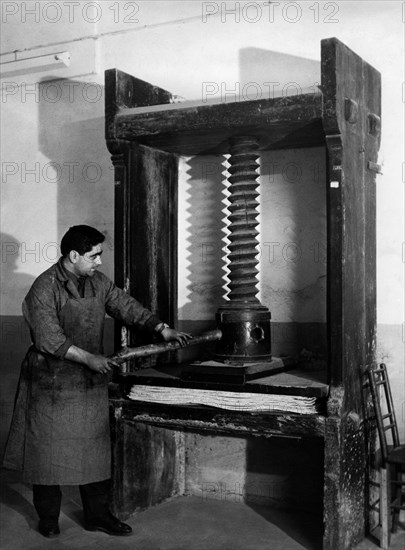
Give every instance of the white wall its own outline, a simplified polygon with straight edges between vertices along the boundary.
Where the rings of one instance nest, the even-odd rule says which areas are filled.
[[[263,2],[209,2],[187,1],[85,2],[74,8],[66,2],[2,2],[2,62],[14,58],[13,50],[20,50],[18,58],[65,50],[72,53],[71,67],[46,73],[25,75],[2,80],[2,177],[1,194],[2,270],[2,315],[9,320],[19,317],[21,300],[35,276],[49,266],[55,255],[54,245],[69,225],[87,222],[107,231],[109,245],[113,242],[113,190],[111,165],[103,134],[103,87],[105,69],[115,67],[189,99],[204,100],[204,92],[226,101],[238,101],[247,90],[268,96],[271,89],[280,93],[291,82],[297,82],[304,87],[311,86],[317,78],[321,38],[335,36],[382,72],[383,119],[381,158],[384,175],[378,178],[377,217],[378,259],[378,358],[386,360],[395,379],[396,404],[399,418],[403,422],[404,392],[402,324],[404,320],[403,267],[402,258],[404,194],[402,177],[404,143],[403,120],[403,3],[399,1],[357,2],[284,2],[268,4]],[[298,66],[276,64],[279,52],[302,58]],[[111,246],[107,246],[105,270],[110,276],[113,272]],[[70,78],[50,85],[45,82],[49,78]],[[10,370],[19,355],[10,354]],[[10,372],[10,389],[17,375]],[[26,168],[38,170],[34,173],[23,175]],[[24,6],[35,11],[24,14]]]
[[[260,156],[260,191],[258,213],[258,288],[261,302],[270,308],[273,320],[280,323],[293,322],[306,323],[311,322],[326,323],[326,194],[324,182],[326,175],[326,154],[324,146],[309,149],[263,151]],[[180,212],[179,229],[179,248],[182,252],[179,256],[179,319],[209,320],[214,318],[222,298],[227,292],[226,243],[228,206],[227,195],[227,163],[223,157],[199,156],[192,159],[181,159],[179,181]]]

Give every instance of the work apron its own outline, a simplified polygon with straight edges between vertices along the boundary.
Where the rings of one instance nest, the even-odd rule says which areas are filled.
[[[22,365],[14,412],[3,465],[10,468],[22,470],[24,481],[34,484],[54,485],[79,485],[103,480],[111,477],[111,461],[108,401],[108,376],[94,372],[84,365],[41,353],[33,345],[28,351]],[[59,313],[60,325],[73,344],[91,353],[102,354],[102,345],[105,310],[104,304],[96,297],[70,298]]]

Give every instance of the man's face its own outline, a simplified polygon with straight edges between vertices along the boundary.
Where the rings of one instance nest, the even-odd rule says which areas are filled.
[[[101,242],[99,245],[93,246],[91,250],[87,252],[82,255],[78,255],[77,260],[74,264],[74,273],[78,276],[93,276],[95,271],[102,263],[101,259],[101,255],[103,251]]]

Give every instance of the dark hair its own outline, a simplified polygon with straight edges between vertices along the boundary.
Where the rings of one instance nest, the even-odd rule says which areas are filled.
[[[66,232],[61,241],[61,245],[60,245],[62,256],[66,257],[70,251],[75,250],[81,255],[89,251],[98,244],[104,242],[105,236],[96,229],[86,225],[76,225],[78,226],[73,226]]]

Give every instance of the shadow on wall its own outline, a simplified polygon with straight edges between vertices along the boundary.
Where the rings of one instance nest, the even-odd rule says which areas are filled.
[[[51,184],[57,185],[57,208],[58,242],[71,225],[84,224],[94,226],[106,235],[105,249],[103,259],[103,272],[113,279],[113,259],[114,179],[113,168],[105,142],[104,131],[104,87],[98,84],[67,80],[61,81],[41,83],[39,110],[39,134],[38,139],[40,152],[49,159],[46,170],[42,170],[42,175],[47,178]]]
[[[113,279],[113,172],[104,137],[104,88],[97,84],[65,80],[40,82],[38,97],[38,153],[41,180],[53,190],[57,185],[57,212],[58,232],[54,240],[59,243],[63,235],[70,226],[83,223],[95,226],[106,234],[105,253],[103,257],[104,272]],[[30,343],[29,331],[21,314],[13,315],[2,315],[1,320],[1,377],[0,402],[1,412],[0,445],[4,447],[11,419],[15,394],[22,360]],[[32,247],[19,242],[11,235],[3,234],[1,238],[2,254],[1,262],[2,280],[2,311],[21,311],[21,303],[36,278],[18,270],[25,264],[29,266],[34,261]],[[107,319],[105,335],[105,351],[110,354],[113,349],[113,320]],[[52,247],[52,256],[44,270],[58,259]],[[30,228],[35,237],[36,226]],[[40,205],[41,196],[35,196]],[[46,218],[40,223],[47,224]]]
[[[113,246],[114,242],[113,228],[114,220],[114,171],[105,142],[104,121],[104,87],[96,83],[63,80],[63,81],[42,82],[40,90],[38,140],[40,152],[49,159],[46,170],[42,169],[42,175],[48,179],[49,183],[57,186],[57,209],[58,243],[69,228],[74,225],[85,224],[95,227],[106,236],[103,253],[103,265],[102,270],[110,279],[114,280]],[[113,320],[107,317],[105,326],[104,347],[106,355],[113,352]]]
[[[188,193],[186,209],[186,216],[189,226],[187,240],[184,244],[187,248],[184,252],[188,260],[187,273],[182,274],[183,283],[186,287],[186,298],[179,308],[179,319],[214,319],[216,311],[222,301],[226,291],[223,287],[225,283],[225,276],[224,241],[225,215],[223,211],[225,207],[223,201],[225,197],[224,192],[223,157],[194,157],[187,162],[187,183]]]
[[[247,441],[246,458],[246,475],[243,496],[246,504],[267,520],[275,524],[278,528],[296,541],[302,548],[321,549],[323,533],[323,441],[315,439],[251,438]],[[289,510],[290,519],[284,514],[281,510]]]
[[[215,328],[215,314],[226,293],[225,284],[224,232],[226,215],[223,211],[225,207],[224,201],[225,177],[222,156],[205,155],[192,157],[183,163],[185,176],[179,185],[185,185],[185,192],[181,193],[184,203],[179,204],[179,211],[186,225],[184,233],[179,235],[179,304],[178,315],[180,329],[196,334]],[[180,361],[209,358],[215,348],[215,344],[206,344],[181,350],[179,357]]]
[[[0,450],[2,454],[7,437],[12,415],[14,401],[20,370],[20,366],[27,349],[31,343],[29,331],[22,314],[0,316],[0,328],[1,332],[0,341],[0,374],[2,382],[0,386]],[[19,263],[25,263],[24,250],[24,243],[20,243],[12,235],[1,233],[1,278],[3,282],[1,289],[1,302],[3,311],[15,311],[17,302],[19,311],[21,311],[21,304],[35,278],[29,274],[19,271]],[[29,257],[27,253],[28,261],[32,255],[32,251]]]
[[[239,51],[239,67],[240,81],[239,86],[241,99],[246,99],[248,94],[254,99],[263,99],[281,96],[292,96],[311,91],[316,92],[321,78],[319,61],[258,48],[244,48]]]

